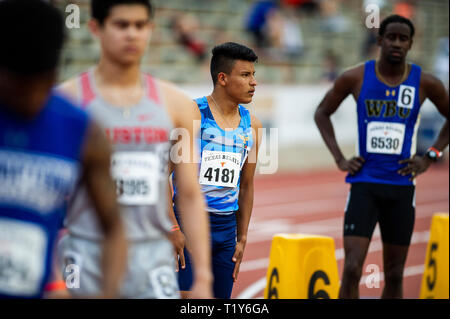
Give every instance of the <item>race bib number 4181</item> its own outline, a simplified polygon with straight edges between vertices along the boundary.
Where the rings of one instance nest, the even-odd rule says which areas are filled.
[[[367,137],[366,146],[367,152],[371,153],[390,154],[394,154],[398,155],[401,154],[402,150],[405,132],[405,125],[401,123],[378,122],[374,121],[367,124]]]
[[[201,169],[200,170],[199,183],[203,185],[207,185],[227,187],[237,187],[240,172],[241,154],[237,153],[217,151],[212,151],[204,150],[202,153]]]

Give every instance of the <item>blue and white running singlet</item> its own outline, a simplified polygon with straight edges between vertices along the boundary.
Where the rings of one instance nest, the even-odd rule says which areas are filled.
[[[410,73],[406,80],[396,87],[392,87],[380,81],[377,77],[375,67],[375,61],[371,60],[365,63],[364,80],[357,102],[358,138],[357,144],[359,156],[363,157],[365,161],[360,171],[354,175],[347,174],[346,183],[365,182],[398,185],[412,185],[415,183],[409,180],[412,175],[402,176],[396,172],[407,164],[399,164],[398,161],[412,157],[416,152],[416,139],[418,126],[420,120],[419,116],[420,104],[419,93],[421,73],[421,68],[415,64],[411,65]]]

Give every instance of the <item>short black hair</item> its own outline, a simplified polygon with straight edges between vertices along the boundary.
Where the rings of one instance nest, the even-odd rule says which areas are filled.
[[[387,17],[381,22],[379,30],[379,36],[383,36],[386,30],[387,26],[391,23],[403,23],[408,25],[410,29],[410,36],[412,39],[415,33],[415,29],[413,23],[409,19],[399,15],[394,14]]]
[[[253,50],[243,45],[237,43],[231,42],[227,42],[217,46],[212,49],[212,55],[210,69],[211,74],[214,86],[217,82],[218,73],[223,72],[229,75],[237,59],[251,62],[255,62],[259,59]]]
[[[91,14],[94,19],[98,21],[100,25],[103,25],[106,19],[110,13],[110,11],[114,6],[121,5],[128,5],[139,4],[145,6],[148,10],[150,19],[153,17],[153,8],[150,0],[91,0]]]
[[[49,71],[56,70],[59,60],[64,40],[64,19],[61,12],[56,8],[47,2],[40,0],[4,0],[0,2],[0,41],[2,44],[0,51],[0,68],[16,74],[25,76],[30,75],[35,75]]]

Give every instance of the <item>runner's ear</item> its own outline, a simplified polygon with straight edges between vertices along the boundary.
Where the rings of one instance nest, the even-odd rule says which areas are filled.
[[[88,27],[90,31],[94,36],[98,38],[99,36],[99,32],[101,27],[99,23],[96,19],[90,19],[88,22]]]
[[[222,86],[226,86],[227,84],[227,76],[224,72],[220,72],[217,77],[217,83]]]

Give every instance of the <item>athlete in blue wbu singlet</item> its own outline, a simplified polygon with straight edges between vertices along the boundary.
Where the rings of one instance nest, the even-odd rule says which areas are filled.
[[[358,289],[364,262],[375,227],[378,223],[383,244],[383,255],[385,284],[381,298],[402,298],[403,294],[402,286],[403,272],[414,227],[415,217],[415,178],[426,170],[442,153],[449,141],[448,120],[442,128],[439,136],[424,156],[416,156],[416,139],[419,122],[419,110],[425,99],[429,98],[443,116],[448,118],[448,94],[440,81],[433,76],[422,71],[419,66],[406,62],[406,56],[412,46],[415,29],[410,20],[397,15],[393,15],[384,19],[380,25],[378,39],[380,50],[379,58],[375,61],[370,61],[352,68],[340,75],[315,112],[315,120],[325,142],[340,170],[349,172],[345,181],[351,184],[345,210],[344,229],[344,242],[345,258],[339,298],[359,298]],[[357,148],[356,155],[349,159],[345,158],[337,143],[330,118],[345,98],[351,94],[357,102]]]
[[[212,265],[214,279],[213,288],[215,298],[230,298],[233,285],[237,278],[247,239],[247,234],[253,203],[253,180],[256,163],[258,144],[256,133],[261,127],[261,122],[248,111],[242,104],[250,103],[257,84],[254,75],[254,62],[258,59],[251,49],[236,43],[225,43],[214,48],[211,63],[211,70],[214,86],[213,94],[195,100],[201,115],[201,124],[198,140],[198,147],[200,152],[199,181],[206,203],[206,209],[209,213],[211,233]],[[186,293],[192,286],[192,265],[185,248],[186,268],[181,267],[184,263],[180,261],[179,280],[180,290]],[[177,198],[176,175],[173,179],[174,195],[174,211],[179,225]],[[178,252],[181,260],[183,253]]]
[[[382,82],[377,77],[376,62],[372,60],[365,63],[364,70],[364,79],[357,103],[358,139],[357,145],[358,155],[364,158],[365,162],[361,169],[354,175],[349,174],[346,179],[347,183],[365,182],[398,185],[413,185],[414,181],[410,181],[411,175],[402,176],[396,172],[405,165],[399,164],[400,160],[414,156],[416,152],[416,140],[420,105],[419,92],[421,73],[420,65],[411,64],[409,74],[400,85],[392,86]]]

